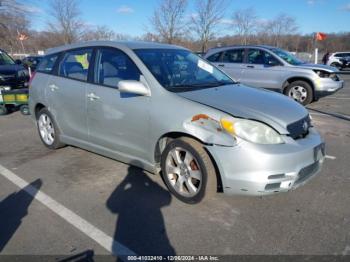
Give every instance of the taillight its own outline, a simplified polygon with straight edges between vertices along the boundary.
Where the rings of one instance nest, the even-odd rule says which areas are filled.
[[[33,79],[34,78],[36,73],[34,72],[32,72],[28,83],[29,88],[31,85],[31,83]]]

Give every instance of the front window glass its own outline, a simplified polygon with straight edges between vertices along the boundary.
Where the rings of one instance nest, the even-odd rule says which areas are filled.
[[[1,51],[0,52],[0,65],[11,65],[15,64],[14,60],[8,55],[5,53]]]
[[[163,87],[170,91],[187,91],[199,88],[205,88],[216,87],[229,84],[234,84],[235,82],[229,77],[218,69],[190,51],[179,49],[140,49],[135,51],[135,52],[151,72],[153,75]]]
[[[271,51],[278,56],[288,63],[292,65],[299,65],[304,63],[304,62],[300,60],[290,53],[278,48],[272,48]]]
[[[119,50],[115,49],[103,49],[98,52],[96,60],[97,66],[95,76],[95,83],[106,85],[113,87],[117,87],[119,81],[124,80],[133,80],[140,81],[140,72],[136,66],[130,58],[126,54]]]

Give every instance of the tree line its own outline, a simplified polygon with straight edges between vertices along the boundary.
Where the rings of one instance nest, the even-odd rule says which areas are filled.
[[[156,8],[150,16],[143,35],[134,37],[118,33],[105,26],[94,26],[81,19],[79,0],[50,0],[48,13],[50,18],[45,29],[40,31],[31,29],[31,20],[35,18],[35,12],[28,7],[24,0],[0,0],[0,34],[1,48],[12,53],[18,52],[35,53],[39,50],[44,50],[52,47],[75,42],[93,40],[138,40],[155,41],[182,45],[195,51],[204,52],[212,47],[219,46],[242,44],[264,44],[276,46],[295,52],[306,52],[311,53],[315,46],[314,34],[301,34],[298,30],[299,26],[295,18],[283,12],[270,20],[261,19],[253,8],[229,10],[229,0],[195,0],[193,14],[188,14],[189,0],[160,0]],[[341,33],[329,33],[326,40],[316,43],[321,51],[333,51],[350,50],[350,31]],[[26,34],[29,38],[25,40],[24,51],[18,38],[19,34]]]

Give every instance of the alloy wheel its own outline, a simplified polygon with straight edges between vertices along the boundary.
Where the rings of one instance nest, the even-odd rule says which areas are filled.
[[[186,197],[190,197],[196,195],[199,191],[202,185],[202,173],[199,166],[198,162],[192,154],[188,151],[180,147],[176,147],[169,151],[166,160],[166,174],[171,186],[173,187],[175,191],[181,195]]]
[[[51,119],[47,114],[41,114],[38,120],[38,124],[40,135],[42,139],[47,145],[51,145],[54,143],[55,137],[55,132],[52,120]]]
[[[288,94],[288,96],[294,99],[294,100],[299,102],[302,103],[307,99],[308,95],[308,93],[305,87],[301,86],[293,86],[290,90]]]

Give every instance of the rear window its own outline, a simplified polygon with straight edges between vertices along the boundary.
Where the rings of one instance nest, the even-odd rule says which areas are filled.
[[[41,62],[40,62],[36,71],[39,72],[41,72],[51,74],[53,70],[55,63],[59,55],[60,54],[52,54],[54,55],[49,55],[42,58]]]
[[[211,62],[219,62],[222,52],[220,52],[215,54],[214,54],[208,57],[207,60]]]
[[[83,81],[87,81],[90,62],[92,54],[92,50],[93,49],[90,48],[86,49],[73,50],[66,52],[64,57],[61,63],[60,62],[59,75],[62,76]]]

